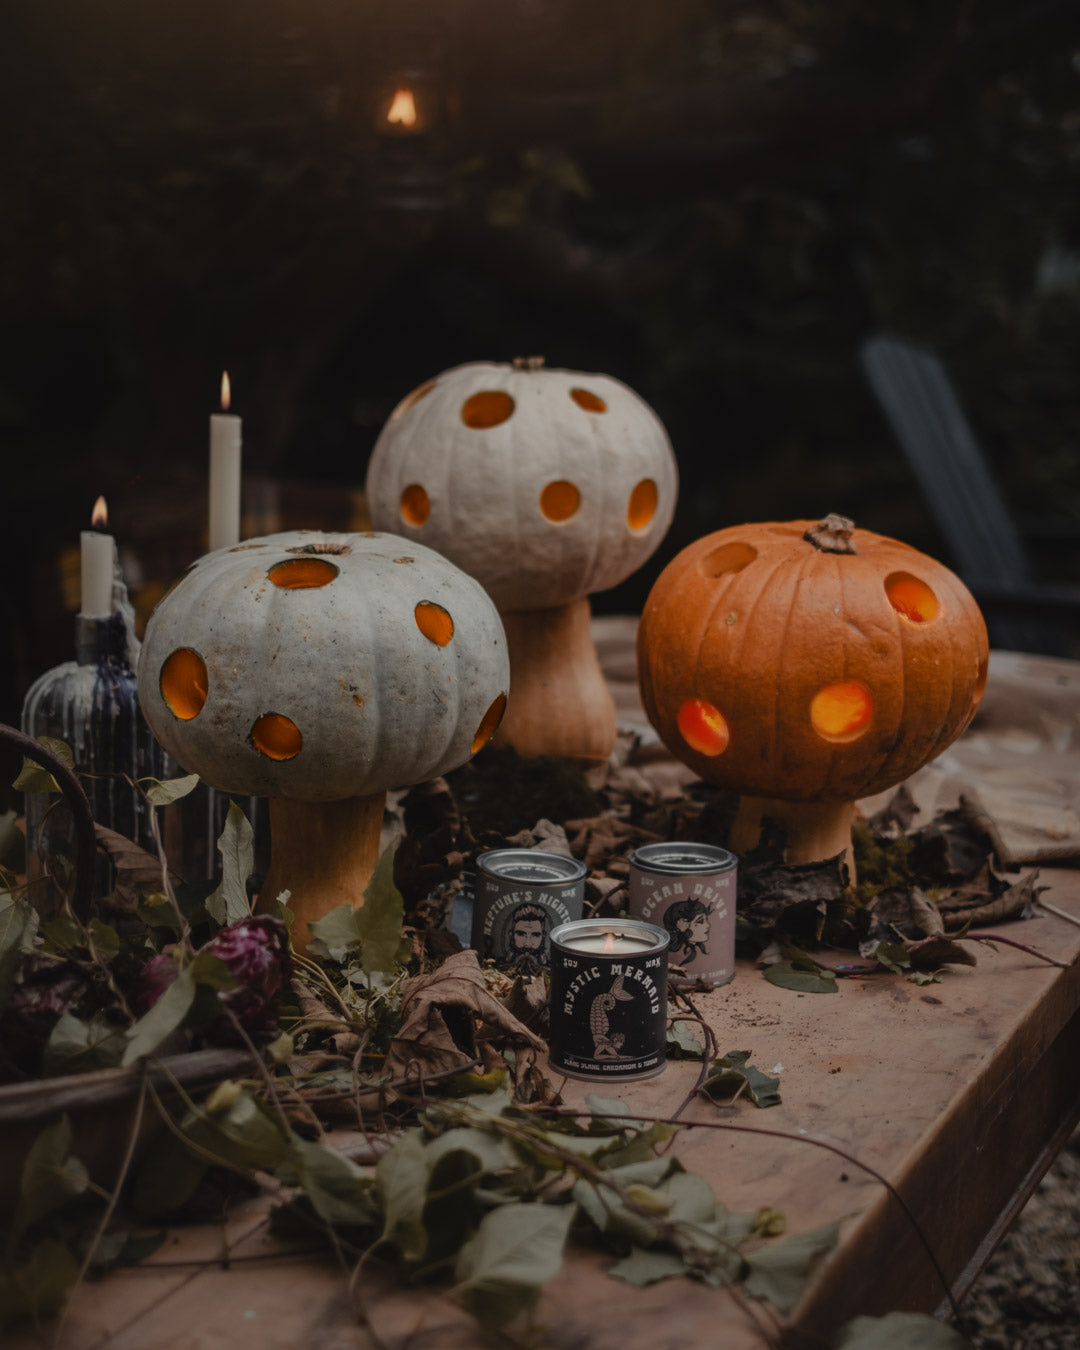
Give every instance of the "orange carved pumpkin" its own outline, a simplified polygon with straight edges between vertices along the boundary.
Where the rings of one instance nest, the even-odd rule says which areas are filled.
[[[970,592],[948,568],[903,543],[852,526],[841,516],[820,521],[742,525],[711,534],[684,549],[659,576],[644,607],[638,638],[639,677],[645,710],[665,745],[703,778],[744,794],[731,844],[740,852],[755,844],[763,815],[782,821],[788,828],[789,862],[812,861],[849,850],[854,801],[898,783],[944,750],[968,725],[981,698],[988,670],[986,625]]]

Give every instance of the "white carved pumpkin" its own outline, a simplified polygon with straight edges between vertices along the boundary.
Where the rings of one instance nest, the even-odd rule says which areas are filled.
[[[677,494],[677,471],[669,439],[657,415],[634,391],[610,376],[544,368],[537,357],[511,364],[471,363],[447,371],[413,391],[395,409],[377,440],[367,472],[366,488],[373,524],[432,546],[481,581],[501,611],[548,609],[614,586],[640,567],[660,543],[671,521]]]
[[[388,534],[327,534],[297,530],[256,539],[203,556],[157,606],[148,624],[137,671],[141,705],[154,735],[182,767],[227,793],[270,796],[272,859],[258,907],[270,910],[281,891],[290,891],[294,946],[306,949],[310,923],[346,901],[358,906],[378,856],[386,790],[436,777],[465,762],[494,733],[506,705],[509,676],[507,646],[499,615],[478,582],[429,549]]]

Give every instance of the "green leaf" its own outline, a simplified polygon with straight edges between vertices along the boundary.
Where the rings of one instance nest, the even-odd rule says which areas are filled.
[[[31,759],[24,758],[20,772],[12,786],[16,790],[26,793],[34,792],[59,794],[62,790],[51,772]],[[75,767],[73,752],[67,743],[55,738],[41,736],[36,738],[38,744],[44,749],[48,751],[74,771]]]
[[[433,1171],[437,1163],[443,1158],[455,1152],[467,1153],[474,1160],[478,1169],[485,1173],[494,1173],[519,1166],[517,1155],[509,1141],[504,1137],[483,1129],[462,1127],[448,1130],[428,1143],[424,1150],[429,1171]]]
[[[326,1222],[333,1225],[373,1229],[378,1225],[379,1214],[374,1183],[349,1158],[326,1146],[296,1138],[294,1142],[293,1153],[299,1182],[319,1216]]]
[[[595,1116],[590,1125],[604,1129],[644,1129],[645,1122],[633,1117],[624,1103],[618,1099],[607,1099],[595,1094],[586,1094],[585,1100],[587,1108]]]
[[[244,813],[235,802],[230,802],[228,813],[217,847],[222,859],[222,874],[220,884],[206,899],[205,906],[210,916],[222,927],[248,917],[252,909],[246,883],[254,868],[253,828]]]
[[[362,967],[368,974],[394,972],[407,958],[411,950],[411,945],[401,932],[404,918],[404,900],[392,878],[396,841],[385,849],[379,859],[364,894],[364,903],[357,913],[357,926],[363,940]]]
[[[536,1305],[541,1287],[558,1272],[575,1210],[573,1205],[511,1203],[488,1212],[473,1238],[462,1246],[455,1266],[455,1294],[486,1332],[496,1331]]]
[[[107,964],[111,963],[114,958],[118,955],[120,947],[120,940],[116,929],[98,918],[92,917],[88,926],[89,933],[96,955]]]
[[[240,1085],[220,1083],[200,1110],[188,1114],[182,1125],[184,1135],[216,1161],[241,1170],[273,1171],[290,1157],[294,1141],[273,1109],[257,1100],[246,1089],[232,1090]]]
[[[168,1036],[180,1027],[194,1005],[197,988],[192,966],[188,965],[177,977],[148,1012],[136,1021],[127,1033],[128,1044],[121,1061],[123,1067],[128,1067],[144,1056],[155,1052]]]
[[[413,1129],[406,1132],[390,1150],[380,1157],[376,1166],[375,1183],[384,1216],[383,1239],[392,1242],[406,1261],[420,1261],[428,1247],[428,1236],[423,1220],[430,1170],[421,1130]]]
[[[0,896],[0,1008],[5,1007],[14,990],[16,973],[21,954],[32,946],[39,922],[37,911],[27,898],[16,899],[8,893]]]
[[[803,993],[837,993],[837,982],[835,973],[822,969],[805,957],[800,960],[785,959],[769,965],[764,972],[765,979],[776,986]]]
[[[13,1267],[10,1263],[0,1271],[0,1328],[24,1320],[41,1321],[59,1310],[70,1288],[79,1277],[80,1263],[68,1249],[56,1241],[46,1240],[36,1246],[24,1262]]]
[[[14,1251],[24,1233],[34,1224],[69,1201],[83,1194],[89,1179],[84,1164],[71,1154],[72,1129],[68,1116],[64,1114],[40,1133],[33,1142],[22,1167],[19,1197],[9,1233],[9,1253]]]
[[[680,1255],[664,1250],[645,1250],[634,1246],[630,1256],[608,1268],[607,1274],[637,1287],[644,1287],[662,1280],[692,1273]]]
[[[53,1027],[43,1052],[42,1073],[46,1078],[116,1067],[121,1062],[126,1044],[125,1031],[100,1015],[87,1022],[66,1010]]]
[[[882,942],[877,945],[873,953],[874,959],[893,973],[901,974],[910,969],[911,961],[906,948],[900,943],[888,943]]]
[[[972,1344],[956,1330],[927,1314],[916,1312],[893,1312],[881,1317],[858,1316],[842,1326],[835,1342],[835,1350],[911,1350],[916,1347],[920,1350],[963,1350]]]
[[[695,1023],[684,1020],[677,1020],[670,1024],[667,1031],[666,1053],[668,1059],[686,1059],[701,1060],[705,1053],[705,1046]]]
[[[341,963],[361,946],[363,939],[358,922],[358,912],[350,903],[345,903],[309,924],[311,936],[310,949],[314,954]]]
[[[756,1106],[764,1108],[780,1104],[779,1079],[770,1076],[748,1063],[750,1051],[731,1051],[715,1060],[700,1090],[716,1100],[729,1100],[738,1095],[747,1097]]]
[[[197,787],[200,780],[198,774],[191,774],[183,777],[166,780],[150,779],[150,786],[145,789],[147,799],[153,806],[163,806],[168,805],[187,796]],[[143,783],[149,780],[139,780]]]
[[[839,1221],[763,1247],[744,1256],[748,1270],[745,1282],[746,1292],[754,1297],[767,1300],[782,1313],[788,1312],[798,1299],[813,1267],[818,1258],[835,1247],[839,1232]]]

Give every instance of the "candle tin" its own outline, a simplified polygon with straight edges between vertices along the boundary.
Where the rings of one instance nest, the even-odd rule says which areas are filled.
[[[511,973],[530,975],[543,973],[549,968],[550,934],[558,926],[581,917],[584,899],[585,865],[572,857],[536,849],[515,848],[492,850],[478,856],[472,924],[472,944],[482,960],[491,958],[499,968]]]
[[[561,925],[551,934],[551,976],[549,1061],[553,1069],[572,1077],[596,1080],[631,1080],[653,1077],[666,1066],[668,933],[655,925],[631,920],[596,919]],[[610,938],[613,950],[604,950]]]
[[[629,913],[635,917],[662,926],[670,936],[669,959],[687,974],[714,988],[734,978],[737,865],[736,855],[719,846],[689,842],[647,844],[634,850],[629,857]]]

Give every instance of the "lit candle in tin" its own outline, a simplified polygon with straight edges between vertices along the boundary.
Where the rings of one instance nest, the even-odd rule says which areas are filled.
[[[656,945],[652,935],[629,931],[618,924],[599,932],[591,928],[578,934],[565,934],[562,939],[563,945],[572,952],[593,953],[608,956],[632,954],[651,949]]]

